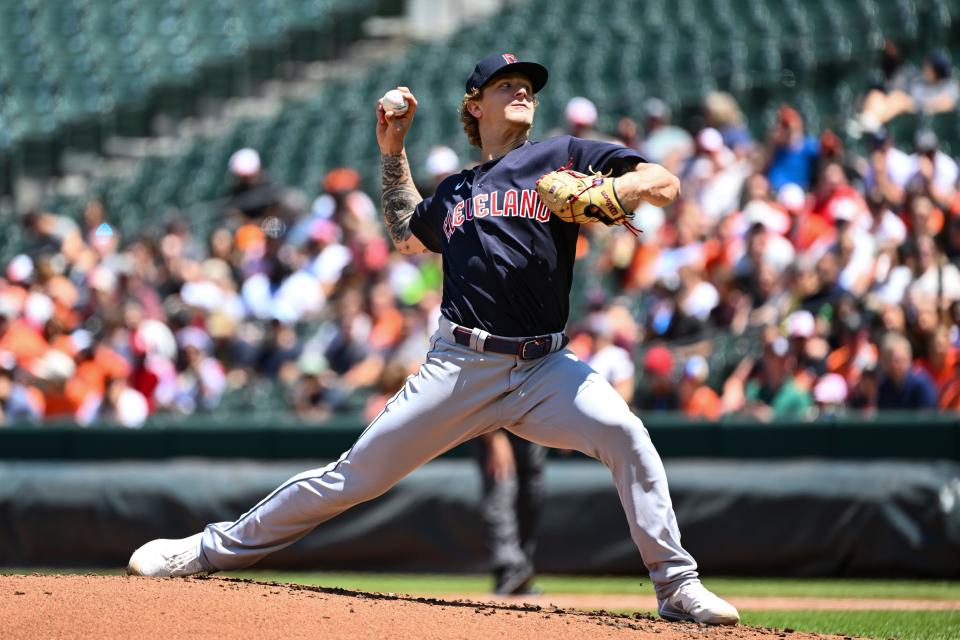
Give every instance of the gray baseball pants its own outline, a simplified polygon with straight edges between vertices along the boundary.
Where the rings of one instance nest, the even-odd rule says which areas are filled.
[[[352,448],[331,464],[292,477],[234,522],[217,523],[206,526],[201,545],[201,560],[212,570],[242,569],[304,537],[310,530],[355,505],[380,496],[409,473],[445,451],[482,434],[501,427],[543,446],[576,450],[601,461],[610,469],[628,520],[628,526],[661,600],[684,581],[697,577],[696,561],[683,549],[669,494],[664,468],[645,428],[614,389],[598,374],[566,348],[535,360],[478,351],[455,343],[452,323],[442,317],[425,361],[360,436]]]

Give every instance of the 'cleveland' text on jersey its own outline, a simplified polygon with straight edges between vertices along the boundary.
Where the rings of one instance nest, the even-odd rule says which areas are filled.
[[[503,156],[444,179],[434,194],[418,205],[411,220],[411,230],[429,250],[443,255],[443,288],[442,313],[453,322],[469,328],[476,327],[500,336],[532,336],[563,331],[569,314],[569,299],[579,225],[558,220],[540,201],[534,186],[542,174],[570,164],[572,169],[586,173],[590,168],[615,171],[616,176],[644,161],[633,149],[613,144],[562,136],[539,142],[527,142]]]
[[[535,189],[525,189],[521,191],[514,189],[508,189],[501,193],[497,191],[477,194],[471,198],[462,200],[455,205],[452,210],[448,210],[443,225],[444,235],[449,239],[451,234],[465,223],[474,219],[488,216],[499,217],[517,217],[533,219],[545,224],[550,218],[551,212],[541,201]]]

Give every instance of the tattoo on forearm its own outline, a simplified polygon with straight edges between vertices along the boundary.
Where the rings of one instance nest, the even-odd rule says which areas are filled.
[[[384,218],[389,230],[391,237],[395,244],[399,245],[408,241],[412,235],[409,226],[409,221],[417,204],[422,200],[414,185],[407,160],[404,152],[393,154],[381,154],[382,170],[382,206]]]

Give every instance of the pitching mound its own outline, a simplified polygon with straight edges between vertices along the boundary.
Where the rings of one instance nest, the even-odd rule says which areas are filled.
[[[155,579],[106,576],[7,576],[0,576],[0,625],[5,639],[70,637],[99,639],[155,637],[168,639],[235,636],[251,638],[303,638],[372,639],[393,638],[444,639],[510,638],[519,640],[605,638],[676,640],[697,638],[770,639],[787,635],[793,640],[830,637],[812,634],[779,632],[753,627],[704,627],[690,623],[670,623],[638,614],[631,617],[603,612],[582,612],[546,606],[452,601],[294,585],[278,585],[225,578]]]

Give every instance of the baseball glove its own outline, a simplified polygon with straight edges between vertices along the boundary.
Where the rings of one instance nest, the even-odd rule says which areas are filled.
[[[542,176],[536,183],[536,188],[542,202],[558,217],[566,222],[585,223],[599,221],[609,226],[622,225],[628,228],[635,235],[639,234],[639,230],[631,224],[633,213],[626,213],[614,190],[614,179],[608,174],[593,171],[588,175],[573,170],[568,167],[561,167]]]

